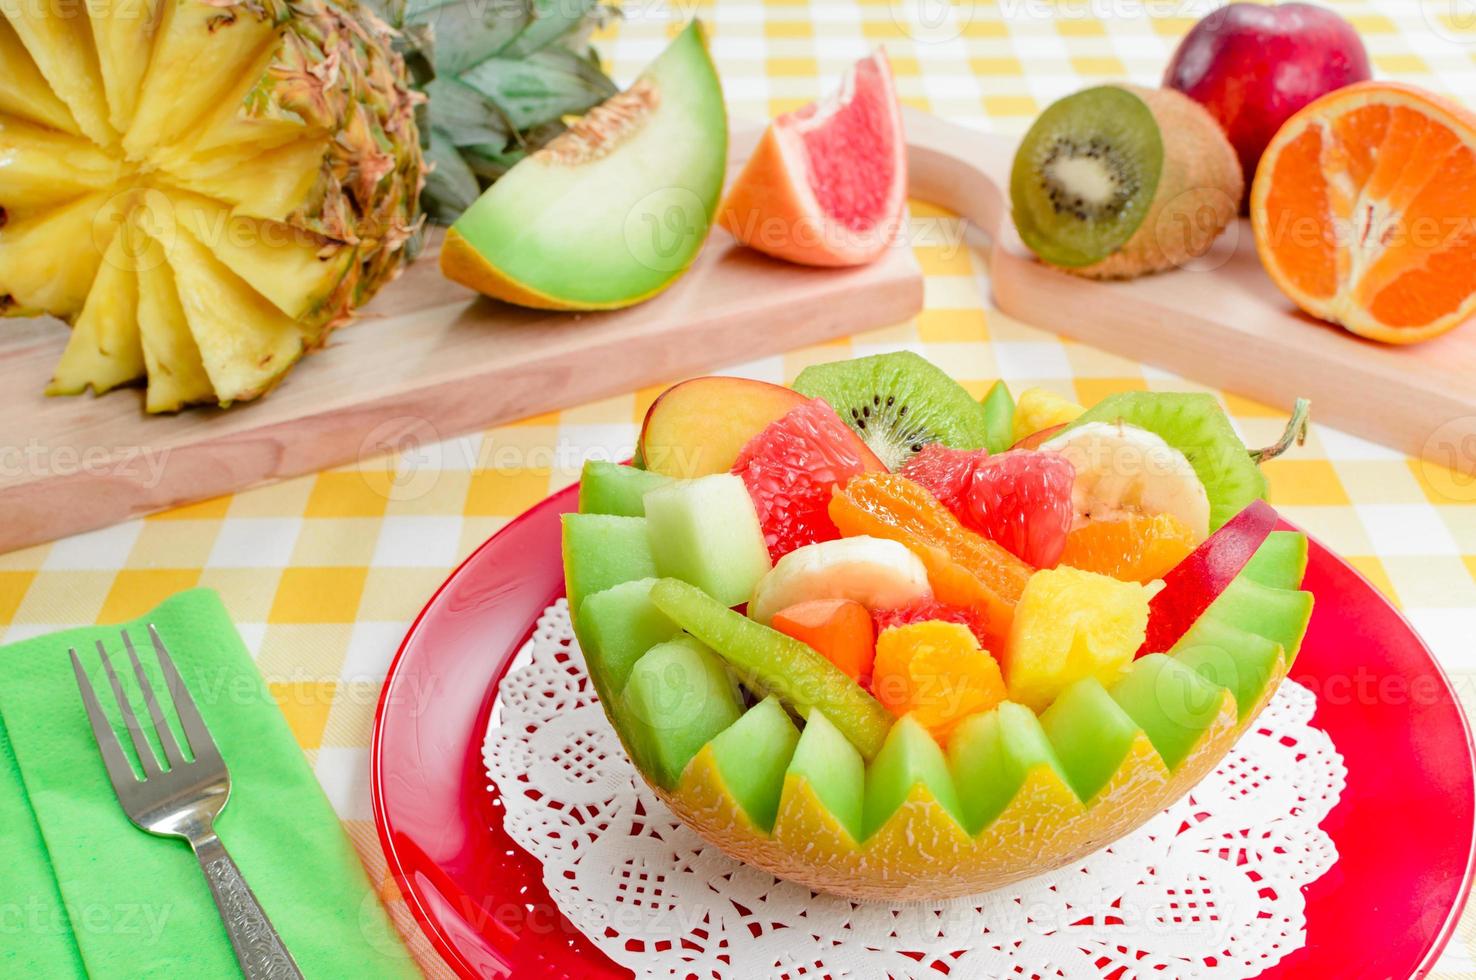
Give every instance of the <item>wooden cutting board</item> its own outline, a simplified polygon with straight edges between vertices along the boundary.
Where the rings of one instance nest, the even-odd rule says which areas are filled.
[[[922,274],[904,236],[881,260],[865,268],[838,270],[801,268],[740,248],[725,232],[715,231],[699,259],[679,282],[655,299],[627,310],[592,315],[523,310],[476,296],[439,276],[434,238],[425,254],[366,309],[362,320],[334,334],[328,350],[306,358],[268,398],[226,410],[190,410],[174,416],[146,416],[140,391],[127,390],[94,397],[46,398],[42,392],[68,335],[54,319],[0,323],[0,552],[111,524],[131,517],[346,463],[395,448],[440,439],[908,319],[923,307]],[[734,174],[758,138],[757,129],[734,136],[729,172]]]
[[[989,269],[996,306],[1016,319],[1277,407],[1289,408],[1298,395],[1313,400],[1313,419],[1456,470],[1469,480],[1476,477],[1476,321],[1419,346],[1396,347],[1363,340],[1337,327],[1302,315],[1268,278],[1257,256],[1249,222],[1243,219],[1226,231],[1212,252],[1183,270],[1120,283],[1095,283],[1037,263],[1017,235],[1009,214],[1008,182],[1016,141],[961,128],[920,112],[907,114],[911,196],[946,206],[976,223],[990,236]]]

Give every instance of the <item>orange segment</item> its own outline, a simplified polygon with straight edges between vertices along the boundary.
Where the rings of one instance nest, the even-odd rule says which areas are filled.
[[[1395,343],[1411,343],[1441,334],[1476,315],[1476,148],[1476,112],[1412,86],[1386,82],[1364,82],[1333,92],[1303,109],[1284,126],[1267,149],[1252,188],[1251,213],[1259,253],[1274,282],[1303,310],[1367,337]]]
[[[935,620],[884,629],[877,642],[872,689],[879,701],[900,718],[909,713],[942,744],[957,724],[972,715],[994,707],[1006,698],[1006,689],[998,662],[980,647],[970,630],[963,625]]]
[[[975,609],[984,619],[988,634],[995,637],[1007,636],[1014,607],[1034,569],[995,543],[967,529],[922,486],[899,475],[885,472],[858,475],[836,492],[829,506],[829,515],[844,536],[867,535],[899,541],[923,559],[935,596],[944,603]]]
[[[1196,545],[1192,532],[1170,514],[1145,515],[1133,514],[1119,520],[1090,522],[1070,532],[1061,563],[1082,570],[1094,572],[1122,580],[1147,583],[1159,578],[1185,558]]]

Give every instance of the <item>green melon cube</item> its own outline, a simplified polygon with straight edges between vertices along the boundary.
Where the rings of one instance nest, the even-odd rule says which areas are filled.
[[[776,817],[786,772],[794,755],[801,734],[777,698],[768,697],[744,713],[740,719],[714,738],[711,743],[715,763],[729,791],[755,825],[766,833],[772,830]]]
[[[1164,654],[1152,654],[1136,660],[1128,672],[1111,690],[1111,695],[1135,723],[1144,730],[1167,767],[1172,771],[1187,757],[1219,715],[1225,689],[1211,683],[1191,668]]]
[[[1170,655],[1182,664],[1194,670],[1211,683],[1230,690],[1235,695],[1240,720],[1244,719],[1260,700],[1283,653],[1280,644],[1226,622],[1211,607],[1172,648]]]
[[[1037,716],[1026,706],[1004,701],[994,709],[971,716],[955,729],[948,742],[949,764],[969,833],[975,835],[995,821],[1017,795],[1029,773],[1040,765],[1047,765],[1056,771],[1064,785],[1069,782]]]
[[[943,752],[931,734],[909,714],[894,724],[881,749],[867,770],[864,805],[864,829],[868,837],[880,829],[903,803],[916,785],[924,785],[962,827],[964,823],[963,811]]]
[[[862,840],[865,781],[865,763],[855,747],[830,721],[823,712],[818,710],[810,712],[786,774],[807,782],[818,799],[855,840]]]
[[[688,582],[729,607],[747,602],[760,578],[772,568],[764,536],[748,491],[740,477],[724,473],[673,483],[648,492],[644,498],[650,545],[659,575]]]
[[[807,719],[820,709],[866,759],[874,758],[894,720],[890,712],[866,690],[812,647],[734,611],[692,585],[675,579],[662,579],[651,588],[651,601],[676,623],[707,644],[731,664],[743,682],[752,689],[776,695]]]
[[[579,512],[640,517],[645,516],[644,493],[670,483],[670,477],[633,467],[606,461],[591,460],[585,463],[579,485]]]
[[[674,789],[691,758],[714,737],[737,721],[744,710],[739,692],[722,659],[692,637],[681,636],[653,647],[635,663],[623,693],[623,710],[635,728],[640,749],[635,761],[645,766],[647,775],[662,788]]]
[[[1260,546],[1242,570],[1241,575],[1267,586],[1284,589],[1297,589],[1302,583],[1308,560],[1308,538],[1302,533],[1291,531],[1273,531]]]
[[[602,699],[623,689],[634,663],[650,648],[674,637],[681,629],[650,601],[650,590],[657,580],[652,577],[623,583],[589,596],[580,607],[577,618],[580,625],[581,644],[592,680]]]
[[[1041,724],[1061,764],[1069,785],[1083,802],[1090,802],[1110,780],[1125,759],[1140,730],[1096,678],[1084,678],[1067,687],[1040,717]]]
[[[650,547],[646,520],[642,518],[591,514],[564,514],[562,520],[562,552],[567,596],[570,610],[577,614],[584,598],[625,582],[657,576],[656,567]]]
[[[1312,593],[1271,587],[1242,575],[1234,579],[1222,594],[1216,598],[1204,615],[1213,615],[1220,620],[1278,643],[1283,649],[1288,664],[1294,662],[1309,623],[1313,606]]]

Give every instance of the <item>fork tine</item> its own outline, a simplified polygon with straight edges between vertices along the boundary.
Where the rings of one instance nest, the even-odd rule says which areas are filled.
[[[98,639],[96,646],[103,666],[112,687],[118,707],[130,736],[146,778],[158,775],[161,771],[159,764],[116,674],[102,641]]]
[[[156,628],[150,623],[147,628],[180,722],[196,761],[203,759],[218,761],[220,757],[215,743],[200,715],[193,699],[178,672]]]
[[[90,679],[81,664],[76,649],[69,649],[80,694],[92,728],[95,739],[110,779],[116,789],[137,782],[137,777],[123,753],[111,725],[98,701]]]
[[[131,662],[134,674],[148,709],[157,735],[171,768],[187,764],[172,731],[169,727],[151,685],[144,672],[135,649],[127,632],[122,630],[123,645]]]

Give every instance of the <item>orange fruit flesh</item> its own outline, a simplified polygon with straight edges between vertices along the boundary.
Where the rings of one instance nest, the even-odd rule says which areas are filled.
[[[1186,526],[1170,514],[1144,515],[1133,514],[1119,520],[1089,522],[1069,532],[1061,564],[1127,581],[1134,581],[1146,584],[1161,577],[1191,553],[1195,546],[1194,536]]]
[[[967,529],[922,486],[896,474],[883,472],[858,475],[836,492],[829,506],[829,515],[844,536],[867,535],[899,541],[922,559],[936,597],[944,603],[975,609],[984,619],[988,635],[1002,639],[1008,635],[1014,607],[1034,569],[995,543]]]
[[[1250,203],[1258,250],[1272,278],[1304,310],[1371,338],[1401,343],[1425,339],[1455,327],[1476,313],[1476,172],[1476,114],[1411,86],[1369,81],[1334,92],[1302,110],[1274,138],[1258,171]]]
[[[770,624],[775,629],[811,646],[864,687],[872,673],[872,662],[875,649],[874,627],[871,612],[861,603],[846,599],[818,599],[798,603],[775,614]]]
[[[897,718],[910,714],[942,744],[958,723],[979,712],[988,710],[1006,699],[1006,689],[999,664],[982,648],[965,625],[935,620],[884,629],[878,639],[872,681],[872,692]]]

